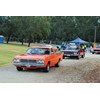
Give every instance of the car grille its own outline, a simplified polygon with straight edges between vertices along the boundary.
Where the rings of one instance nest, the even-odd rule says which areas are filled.
[[[26,59],[22,59],[19,61],[23,64],[28,64],[29,65],[36,64],[36,60],[30,60]]]
[[[64,54],[73,54],[73,52],[66,52],[65,50]]]
[[[93,50],[96,51],[100,51],[100,50]]]

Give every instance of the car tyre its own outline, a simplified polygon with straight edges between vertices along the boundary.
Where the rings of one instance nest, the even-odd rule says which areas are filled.
[[[65,59],[65,56],[63,56],[63,59]]]
[[[23,68],[17,67],[16,66],[17,71],[23,71]]]
[[[47,64],[46,68],[43,69],[43,72],[49,72],[50,70],[50,64]]]
[[[55,66],[55,67],[59,67],[59,65],[60,59],[59,59],[56,65]]]
[[[85,54],[83,54],[82,57],[83,59],[85,56]]]

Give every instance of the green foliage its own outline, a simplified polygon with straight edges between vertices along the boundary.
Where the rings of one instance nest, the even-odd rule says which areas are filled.
[[[47,41],[45,42],[55,41],[59,42],[60,41],[69,41],[78,37],[79,37],[87,41],[92,42],[93,42],[94,36],[94,26],[99,26],[100,23],[97,22],[100,17],[96,16],[1,16],[0,19],[0,34],[4,35],[6,38],[7,43],[9,42],[10,38],[12,38],[19,42],[22,42],[22,46],[25,42],[27,42],[29,47],[30,45],[30,43],[32,42],[36,42]],[[97,30],[97,42],[100,42],[100,27],[98,27]]]

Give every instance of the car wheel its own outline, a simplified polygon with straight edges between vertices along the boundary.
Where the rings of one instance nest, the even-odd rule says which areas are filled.
[[[65,57],[66,56],[63,56],[63,60]]]
[[[94,54],[94,52],[91,53]]]
[[[84,54],[80,57],[84,58],[85,56],[85,54]]]
[[[46,68],[43,69],[44,72],[49,72],[50,68],[50,64],[47,64]]]
[[[17,67],[15,68],[19,71],[23,71],[23,68]]]
[[[60,59],[59,59],[56,65],[55,66],[55,67],[59,67],[59,65]]]

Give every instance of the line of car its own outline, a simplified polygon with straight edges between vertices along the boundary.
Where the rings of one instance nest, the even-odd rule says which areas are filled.
[[[72,45],[68,47],[67,47],[63,50],[58,50],[60,49],[54,46],[48,45],[40,45],[38,46],[34,46],[28,49],[25,53],[21,54],[18,55],[13,58],[13,65],[15,65],[17,70],[20,71],[24,70],[25,69],[36,69],[40,68],[41,69],[45,72],[49,72],[51,66],[52,67],[59,67],[59,62],[66,57],[74,57],[78,59],[86,57],[85,56],[85,49],[81,49],[83,48],[76,46],[78,45]],[[100,48],[93,48],[95,49],[91,49],[91,51],[93,54],[96,53],[100,53]]]

